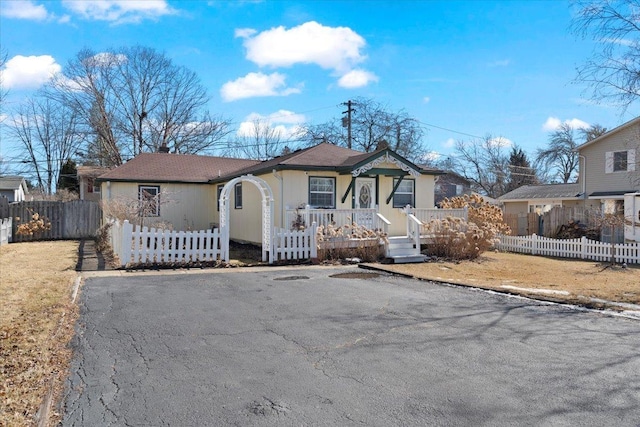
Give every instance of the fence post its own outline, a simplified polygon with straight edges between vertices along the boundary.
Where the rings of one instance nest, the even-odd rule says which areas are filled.
[[[535,234],[533,234],[532,237],[532,254],[535,255],[537,254],[538,245],[538,241],[537,237],[539,237]]]
[[[119,254],[121,265],[124,267],[130,261],[132,248],[131,245],[132,245],[133,225],[128,222],[130,221],[125,220],[122,227],[122,231],[121,236],[122,240],[121,247],[121,253]]]
[[[313,259],[317,258],[317,226],[316,222],[313,222],[310,231],[311,231],[310,242],[311,246],[310,251],[310,258]]]
[[[587,240],[586,236],[582,236],[581,239],[581,259],[586,259],[587,257]]]
[[[304,217],[304,222],[305,226],[310,223],[310,205],[306,204],[305,206]]]

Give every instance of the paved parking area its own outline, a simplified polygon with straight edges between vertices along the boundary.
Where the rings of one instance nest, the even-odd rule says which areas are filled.
[[[557,305],[385,275],[367,279],[330,277],[339,273],[363,273],[355,268],[304,267],[206,271],[201,274],[156,274],[128,273],[113,277],[89,277],[81,293],[81,316],[63,422],[64,426],[113,425],[148,426],[261,425],[357,425],[380,426],[403,425],[595,425],[638,426],[640,422],[640,322]]]

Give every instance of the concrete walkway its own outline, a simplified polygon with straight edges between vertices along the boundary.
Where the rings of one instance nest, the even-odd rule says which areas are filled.
[[[101,271],[113,270],[112,266],[109,266],[102,254],[97,252],[95,246],[95,241],[92,239],[84,239],[80,241],[78,249],[78,261],[76,265],[76,271],[80,272]]]

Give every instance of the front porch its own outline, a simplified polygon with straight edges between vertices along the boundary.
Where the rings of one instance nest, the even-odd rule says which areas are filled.
[[[345,239],[355,242],[366,240],[370,241],[374,235],[379,239],[379,244],[385,244],[385,256],[397,263],[424,261],[424,257],[420,252],[421,245],[429,242],[432,236],[426,232],[423,225],[433,220],[443,219],[449,217],[459,217],[467,220],[467,209],[413,208],[409,206],[397,210],[403,215],[399,216],[401,223],[394,224],[379,211],[378,207],[366,209],[315,209],[307,205],[296,209],[285,209],[285,222],[291,230],[302,230],[313,224],[317,225],[317,232],[325,241],[325,246],[330,243],[333,239],[344,243]]]

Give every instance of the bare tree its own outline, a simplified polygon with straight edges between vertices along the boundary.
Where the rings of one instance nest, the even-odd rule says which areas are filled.
[[[601,48],[594,53],[577,71],[576,81],[588,84],[592,91],[591,99],[599,102],[612,101],[617,104],[625,111],[640,95],[640,22],[637,17],[640,9],[640,0],[577,0],[573,3],[577,10],[572,25],[574,33],[584,38],[588,37],[594,40]]]
[[[267,160],[282,154],[287,148],[288,139],[284,138],[280,129],[272,127],[268,121],[256,117],[251,123],[250,129],[245,132],[234,145],[230,145],[225,151],[225,155],[236,157],[260,160]]]
[[[370,99],[358,98],[350,103],[344,117],[337,117],[324,124],[308,127],[303,138],[310,144],[314,144],[324,141],[366,152],[370,152],[382,147],[388,147],[409,159],[414,160],[422,156],[425,151],[422,142],[424,131],[419,122],[403,111],[395,112],[390,111],[388,107]],[[351,131],[351,140],[348,130],[350,124]],[[349,124],[349,116],[352,122]]]
[[[453,170],[471,182],[473,190],[493,198],[498,197],[506,193],[509,179],[509,155],[506,151],[508,146],[503,138],[495,138],[489,135],[480,140],[466,141],[457,141],[455,147],[456,155],[453,161]]]
[[[9,126],[10,132],[21,144],[25,159],[35,176],[37,187],[47,194],[51,195],[59,178],[62,165],[73,156],[75,152],[82,142],[77,131],[78,117],[75,110],[56,104],[50,99],[39,97],[29,99],[17,109]]]
[[[212,150],[228,133],[228,123],[222,118],[211,115],[206,108],[209,100],[206,90],[195,73],[183,67],[175,65],[165,55],[150,48],[134,46],[97,53],[88,49],[83,50],[65,66],[62,73],[54,79],[47,92],[50,97],[65,103],[79,112],[87,132],[93,135],[93,147],[106,156],[109,164],[122,164],[123,158],[135,156],[141,152],[156,151],[162,146],[174,152],[195,154]]]
[[[598,124],[594,124],[587,128],[580,128],[579,132],[583,138],[584,142],[588,142],[597,138],[607,132],[606,128]]]
[[[548,146],[543,149],[538,149],[537,154],[537,160],[552,170],[555,178],[559,178],[562,183],[567,183],[571,181],[578,169],[579,161],[578,153],[574,150],[578,145],[575,139],[573,127],[567,123],[562,123],[558,129],[550,134]]]

